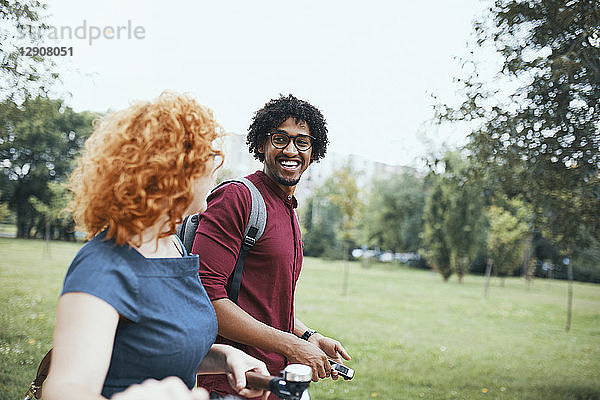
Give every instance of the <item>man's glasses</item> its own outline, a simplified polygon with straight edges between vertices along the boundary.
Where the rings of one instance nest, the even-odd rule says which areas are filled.
[[[270,136],[271,142],[274,147],[278,149],[282,149],[286,148],[289,144],[292,139],[294,144],[298,151],[302,152],[306,151],[312,147],[313,137],[306,135],[299,135],[294,137],[290,137],[287,133],[283,132],[272,132],[267,135]]]

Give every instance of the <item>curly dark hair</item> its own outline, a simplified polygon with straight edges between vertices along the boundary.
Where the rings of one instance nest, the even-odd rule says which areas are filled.
[[[248,129],[248,133],[246,142],[249,146],[249,152],[254,153],[254,157],[263,163],[264,159],[264,154],[257,151],[265,141],[268,133],[279,127],[283,122],[289,118],[294,118],[296,123],[302,121],[308,124],[310,133],[313,138],[312,155],[310,160],[317,162],[325,156],[328,143],[327,132],[328,132],[325,119],[319,110],[308,102],[301,100],[290,94],[284,96],[280,94],[279,98],[270,100],[265,106],[256,112]]]

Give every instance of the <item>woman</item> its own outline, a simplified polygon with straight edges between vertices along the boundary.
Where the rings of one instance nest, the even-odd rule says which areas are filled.
[[[187,254],[174,232],[183,215],[205,209],[207,192],[213,186],[215,169],[221,165],[214,160],[222,153],[212,145],[222,135],[211,111],[185,96],[164,92],[155,102],[135,104],[125,110],[109,115],[103,119],[86,142],[85,151],[71,177],[70,188],[74,195],[72,208],[76,221],[91,240],[78,252],[67,273],[57,309],[52,364],[43,392],[44,400],[91,399],[209,399],[206,392],[193,390],[197,373],[226,373],[231,385],[243,396],[267,396],[261,391],[245,389],[245,372],[250,370],[268,375],[265,364],[232,347],[213,344],[217,331],[217,320],[211,304],[198,278],[198,258]]]

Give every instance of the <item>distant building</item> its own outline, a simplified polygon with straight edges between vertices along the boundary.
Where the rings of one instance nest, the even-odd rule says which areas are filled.
[[[296,196],[300,202],[305,199],[327,180],[335,170],[349,165],[355,173],[355,177],[358,187],[363,188],[368,188],[374,178],[383,178],[397,174],[408,173],[416,173],[415,168],[397,165],[392,165],[370,160],[364,157],[357,155],[349,155],[328,151],[325,157],[317,163],[314,163],[304,174],[302,180],[302,184],[297,187]]]
[[[255,159],[248,149],[245,136],[232,133],[228,133],[224,138],[223,145],[223,149],[225,154],[224,163],[219,174],[221,180],[245,176],[258,170],[262,170],[262,163]]]
[[[404,173],[417,173],[414,168],[398,165],[391,165],[366,159],[362,156],[342,154],[328,151],[325,157],[318,162],[311,165],[303,175],[302,180],[295,193],[300,204],[313,193],[315,189],[324,183],[336,169],[350,165],[355,172],[358,187],[367,188],[375,177],[384,178],[392,175]],[[220,180],[248,175],[257,170],[262,170],[262,163],[255,159],[248,149],[245,136],[229,132],[224,139],[225,162],[219,174]]]

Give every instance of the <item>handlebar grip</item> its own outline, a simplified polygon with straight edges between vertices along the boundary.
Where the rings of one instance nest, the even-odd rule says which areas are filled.
[[[247,371],[246,374],[247,387],[254,389],[271,390],[270,385],[271,381],[278,378],[270,376],[263,375],[252,371]]]

